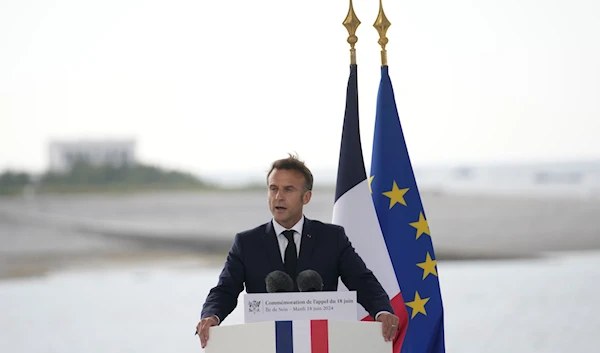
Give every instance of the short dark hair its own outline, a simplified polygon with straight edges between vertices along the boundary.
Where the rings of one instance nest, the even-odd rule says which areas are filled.
[[[313,186],[313,176],[311,172],[304,162],[300,160],[298,156],[290,154],[289,153],[289,157],[277,160],[273,162],[269,171],[267,174],[267,181],[268,183],[268,178],[274,169],[283,170],[292,170],[300,172],[304,176],[305,182],[305,191],[312,190]]]

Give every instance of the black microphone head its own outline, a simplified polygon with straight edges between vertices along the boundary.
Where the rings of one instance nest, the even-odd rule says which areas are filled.
[[[298,288],[300,292],[308,292],[323,291],[323,282],[322,278],[319,273],[311,269],[307,269],[299,273],[297,278],[297,282]]]
[[[267,293],[288,292],[294,292],[294,284],[292,278],[286,273],[280,270],[276,270],[268,274],[265,279]]]

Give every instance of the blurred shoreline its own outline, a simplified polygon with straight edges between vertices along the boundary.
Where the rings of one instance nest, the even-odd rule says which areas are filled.
[[[57,270],[82,266],[109,266],[118,264],[187,258],[197,260],[206,266],[221,266],[235,234],[268,221],[270,216],[264,191],[247,190],[236,192],[223,191],[179,192],[170,191],[127,194],[103,194],[39,195],[35,197],[0,198],[0,241],[3,245],[0,251],[0,278],[42,275]],[[591,250],[600,248],[600,200],[581,198],[504,195],[477,195],[441,192],[427,189],[421,192],[435,247],[437,259],[441,261],[479,259],[517,259],[543,256],[545,252]],[[313,198],[305,209],[306,217],[327,222],[331,220],[334,191],[330,188],[315,189]]]

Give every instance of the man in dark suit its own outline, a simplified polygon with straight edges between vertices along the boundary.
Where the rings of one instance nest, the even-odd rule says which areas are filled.
[[[269,205],[273,218],[270,222],[236,235],[234,242],[219,278],[217,286],[211,289],[202,310],[201,320],[196,327],[203,349],[208,339],[209,327],[217,325],[229,315],[236,307],[239,294],[246,286],[247,293],[266,293],[265,277],[272,271],[279,270],[287,272],[294,280],[301,271],[308,269],[315,270],[323,277],[323,291],[336,291],[339,277],[349,290],[357,290],[357,300],[371,316],[382,323],[383,335],[386,340],[392,340],[395,336],[399,320],[394,314],[387,294],[378,281],[353,248],[342,227],[308,219],[303,216],[303,206],[309,202],[312,194],[313,176],[308,168],[294,155],[274,162],[267,176]]]

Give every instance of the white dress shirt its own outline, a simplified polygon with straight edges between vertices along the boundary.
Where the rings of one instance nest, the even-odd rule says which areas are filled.
[[[294,242],[296,246],[297,257],[299,257],[301,239],[302,235],[304,220],[304,215],[292,228],[288,229],[282,226],[273,219],[272,222],[279,246],[282,261],[285,261],[285,250],[288,244],[288,241],[283,232],[287,230],[294,230]]]

